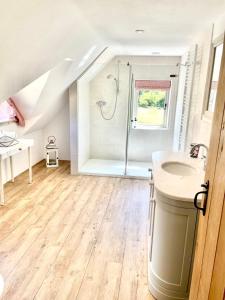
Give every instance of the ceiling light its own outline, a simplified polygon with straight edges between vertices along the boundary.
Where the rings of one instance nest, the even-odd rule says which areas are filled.
[[[135,32],[139,34],[144,33],[144,29],[136,29]]]

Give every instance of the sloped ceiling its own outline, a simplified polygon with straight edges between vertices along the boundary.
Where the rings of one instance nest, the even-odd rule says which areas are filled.
[[[70,0],[58,1],[46,0],[32,1],[22,0],[18,1],[11,0],[1,3],[0,16],[0,37],[1,41],[0,54],[0,100],[3,101],[11,95],[24,116],[26,121],[26,128],[13,128],[21,135],[43,128],[60,110],[65,104],[66,99],[68,98],[67,91],[69,86],[83,71],[87,66],[105,47],[105,43],[87,21],[75,4],[75,2]]]
[[[0,100],[16,93],[37,78],[54,67],[68,57],[73,59],[75,63],[79,63],[83,57],[92,47],[96,47],[96,52],[105,44],[95,31],[90,25],[87,20],[76,6],[75,1],[69,0],[42,0],[36,1],[18,0],[9,0],[5,1],[1,1],[0,18],[0,38],[1,42],[0,53]]]
[[[45,127],[60,111],[69,99],[68,98],[68,89],[74,80],[79,76],[90,57],[86,55],[86,60],[81,60],[79,64],[73,60],[66,59],[61,63],[32,82],[13,96],[12,97],[20,111],[22,112],[26,122],[25,128],[20,128],[16,131],[19,135],[23,135]],[[78,66],[82,64],[82,68]]]

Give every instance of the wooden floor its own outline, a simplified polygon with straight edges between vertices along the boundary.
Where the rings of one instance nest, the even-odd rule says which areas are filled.
[[[113,299],[126,300],[134,299],[147,300],[153,299],[148,292],[147,279],[147,236],[148,202],[148,181],[140,180],[102,177],[80,176],[69,176],[69,163],[63,162],[58,169],[46,169],[42,161],[33,168],[34,173],[33,184],[27,185],[27,174],[25,173],[16,178],[15,183],[9,183],[5,185],[6,197],[6,207],[0,207],[0,274],[4,277],[5,283],[4,293],[2,299],[41,299],[45,300],[56,299],[81,299],[85,300],[104,299],[109,300]]]

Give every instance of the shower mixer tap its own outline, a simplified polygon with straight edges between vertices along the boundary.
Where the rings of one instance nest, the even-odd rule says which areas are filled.
[[[100,100],[95,103],[100,107],[101,107],[105,106],[107,102],[103,100]]]

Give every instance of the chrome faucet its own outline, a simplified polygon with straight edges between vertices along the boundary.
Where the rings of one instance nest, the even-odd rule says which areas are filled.
[[[208,151],[208,147],[204,144],[201,143],[197,144],[191,144],[190,157],[194,158],[198,158],[200,147],[203,147],[206,151],[206,155],[202,155],[201,159],[204,159],[204,170],[206,169],[207,159]]]

